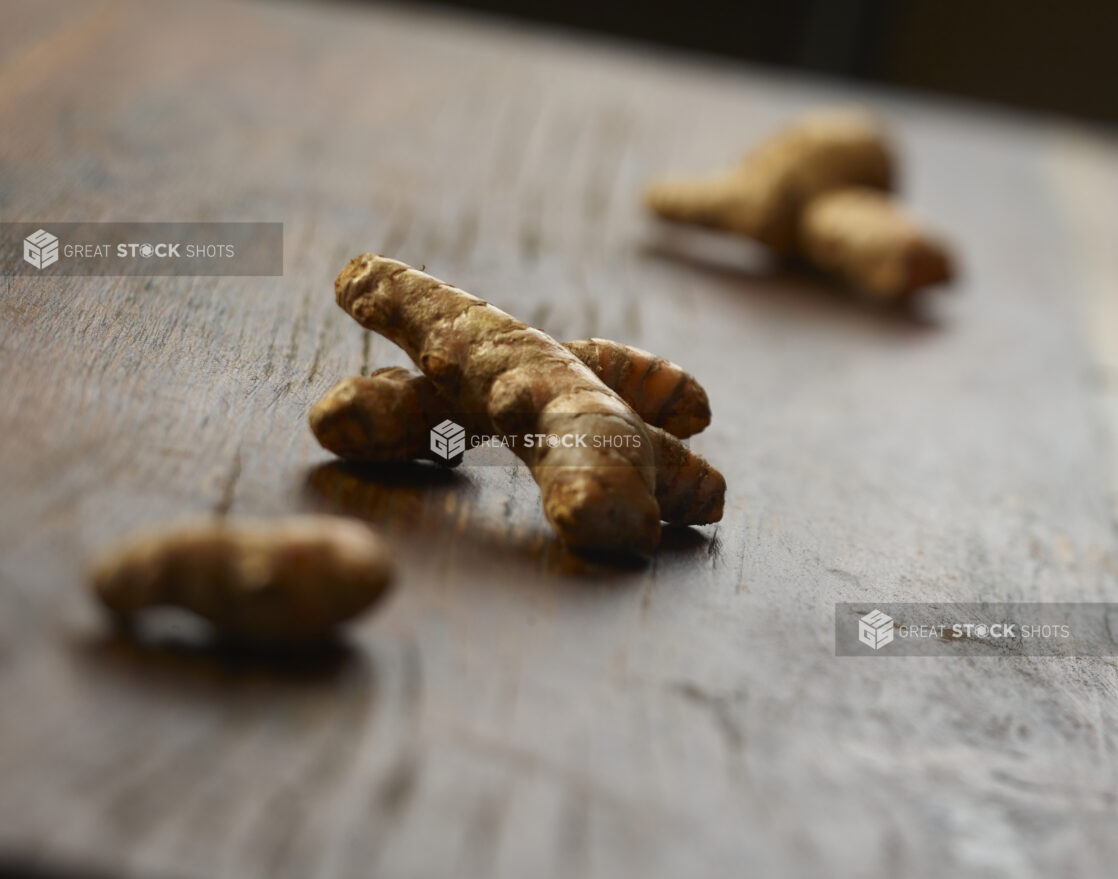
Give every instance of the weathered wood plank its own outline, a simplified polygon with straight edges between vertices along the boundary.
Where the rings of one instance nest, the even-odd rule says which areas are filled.
[[[1118,278],[1098,242],[1117,240],[1115,146],[1047,123],[696,62],[428,13],[346,6],[55,3],[50,27],[20,7],[0,43],[0,220],[283,220],[286,270],[280,279],[16,279],[4,282],[0,327],[0,853],[66,870],[142,876],[621,876],[1106,875],[1116,855],[1115,668],[1112,660],[841,661],[832,655],[833,602],[860,600],[1106,600],[1118,574],[1109,446],[1099,388],[1113,389],[1105,345],[1088,345],[1082,302],[1102,303]],[[531,479],[506,469],[367,471],[332,463],[304,428],[308,406],[339,377],[404,360],[335,309],[330,283],[347,258],[367,248],[393,254],[482,295],[561,338],[601,334],[637,343],[689,366],[710,390],[716,421],[694,444],[725,472],[731,491],[720,526],[672,537],[650,567],[616,570],[568,557],[549,535]],[[112,642],[79,588],[85,554],[132,524],[204,509],[268,514],[307,508],[340,510],[376,521],[400,544],[400,593],[319,668],[277,668],[197,649],[189,631],[161,650]],[[748,247],[656,227],[641,214],[635,192],[648,174],[716,165],[781,119],[812,103],[868,99],[894,118],[905,152],[908,197],[961,242],[965,279],[914,317],[863,310],[812,280],[778,273]]]

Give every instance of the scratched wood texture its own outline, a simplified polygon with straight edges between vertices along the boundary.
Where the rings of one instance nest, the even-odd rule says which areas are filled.
[[[41,2],[4,5],[0,35],[0,220],[271,220],[285,223],[285,275],[267,279],[5,279],[0,320],[0,872],[46,876],[274,877],[1111,876],[1118,853],[1118,677],[1114,660],[838,659],[832,654],[835,601],[1115,599],[1118,569],[1114,490],[1118,362],[1118,153],[1112,140],[1054,121],[785,76],[440,13],[354,5]],[[648,566],[611,567],[570,558],[549,535],[532,481],[518,468],[351,470],[318,449],[304,423],[309,406],[338,378],[403,360],[334,307],[331,281],[350,255],[373,249],[425,267],[562,338],[598,334],[642,345],[690,367],[710,390],[715,422],[693,445],[724,471],[731,489],[720,525],[671,535]],[[813,279],[781,273],[747,245],[657,227],[639,210],[638,186],[651,173],[717,166],[799,108],[864,99],[890,116],[904,151],[906,196],[960,244],[962,281],[909,315],[864,309]],[[136,524],[205,510],[251,514],[328,509],[369,519],[397,543],[401,575],[394,599],[351,632],[344,647],[309,664],[274,664],[212,651],[176,623],[146,647],[113,640],[80,587],[87,553]]]

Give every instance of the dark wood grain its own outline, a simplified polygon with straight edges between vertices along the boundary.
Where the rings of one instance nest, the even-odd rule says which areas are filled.
[[[1108,140],[1056,123],[811,82],[438,14],[342,5],[51,2],[6,7],[0,45],[0,200],[3,220],[268,220],[285,222],[285,276],[272,279],[5,279],[0,314],[0,868],[80,875],[216,877],[475,876],[1107,876],[1118,855],[1117,676],[1113,660],[843,660],[833,656],[833,603],[866,600],[1107,600],[1118,576],[1114,519],[1118,153]],[[331,280],[349,257],[370,249],[422,266],[564,339],[604,334],[682,362],[709,388],[715,421],[693,444],[728,477],[727,517],[717,527],[672,534],[649,566],[620,567],[569,557],[553,539],[522,468],[356,469],[330,460],[306,430],[307,409],[336,379],[404,360],[334,307]],[[912,315],[866,310],[811,279],[780,273],[746,245],[654,226],[636,199],[647,175],[717,166],[801,107],[866,99],[893,119],[905,156],[906,197],[960,243],[964,279]],[[114,641],[80,587],[86,554],[136,524],[197,511],[266,514],[327,509],[365,517],[393,536],[402,568],[399,593],[339,649],[308,664],[278,665],[205,648],[174,622],[158,645]]]

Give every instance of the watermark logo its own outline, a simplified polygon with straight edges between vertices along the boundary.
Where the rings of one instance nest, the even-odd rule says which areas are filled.
[[[432,452],[448,460],[464,453],[466,446],[466,434],[464,428],[448,418],[430,430],[430,447]]]
[[[59,239],[42,229],[40,229],[24,239],[24,260],[38,269],[46,268],[58,261],[59,255]]]
[[[858,630],[859,641],[865,644],[874,650],[878,650],[894,640],[894,619],[879,610],[875,609],[859,619]]]
[[[45,218],[40,221],[50,226],[49,231],[37,222],[0,223],[0,276],[33,276],[48,269],[50,277],[77,276],[279,276],[283,275],[283,224],[275,222],[178,222],[66,223]]]

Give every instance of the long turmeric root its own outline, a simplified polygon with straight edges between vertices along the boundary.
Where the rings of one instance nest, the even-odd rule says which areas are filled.
[[[484,301],[395,260],[366,253],[352,260],[335,280],[336,302],[362,325],[398,343],[443,396],[490,433],[522,439],[529,434],[558,435],[591,434],[608,439],[608,445],[573,447],[515,442],[515,452],[526,463],[540,488],[545,514],[564,542],[574,549],[650,553],[659,541],[660,513],[655,497],[655,459],[645,424],[617,394],[609,390],[576,356],[545,334],[526,325]]]
[[[443,461],[429,451],[430,430],[446,419],[458,418],[450,405],[442,401],[427,377],[398,367],[388,367],[365,377],[347,378],[334,387],[310,410],[310,425],[321,446],[343,458],[360,461],[395,462],[423,458]],[[726,482],[720,473],[668,431],[645,424],[652,445],[656,467],[655,494],[662,520],[671,524],[692,525],[710,524],[721,519]],[[445,463],[456,465],[458,458]]]

